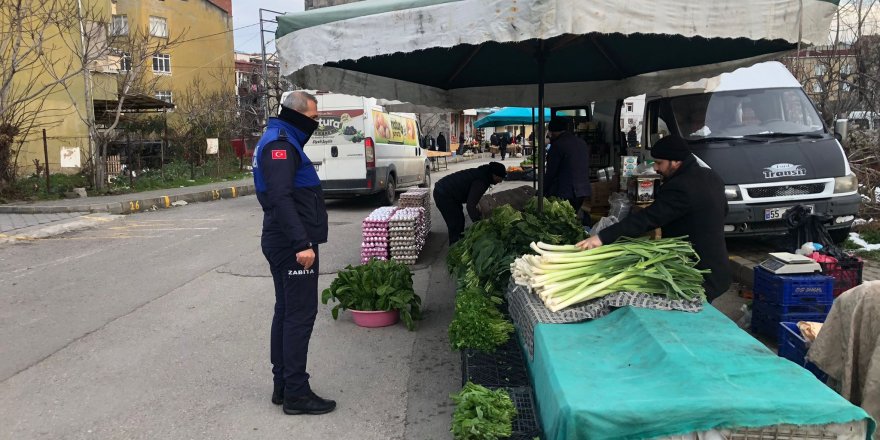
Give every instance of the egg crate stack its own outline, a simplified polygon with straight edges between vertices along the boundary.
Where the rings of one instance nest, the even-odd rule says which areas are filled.
[[[361,259],[362,264],[366,263],[373,258],[381,260],[388,260],[390,256],[389,253],[389,222],[397,210],[397,207],[382,207],[375,210],[367,217],[362,221],[362,234],[363,240],[362,244]]]
[[[431,229],[431,201],[429,188],[413,188],[400,195],[399,206],[402,208],[412,207],[423,208],[427,231]]]
[[[415,264],[418,259],[419,254],[425,243],[427,232],[425,217],[425,209],[420,207],[400,208],[389,221],[389,241],[391,248],[391,259],[407,264]]]

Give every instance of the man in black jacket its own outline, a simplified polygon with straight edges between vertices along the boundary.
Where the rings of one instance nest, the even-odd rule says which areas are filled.
[[[548,134],[551,144],[550,152],[548,152],[544,183],[544,194],[549,197],[557,197],[568,201],[577,213],[585,199],[591,196],[591,187],[589,173],[589,148],[583,140],[567,130],[566,122],[561,119],[552,119],[548,125]],[[584,224],[589,224],[589,217],[586,215]]]
[[[444,136],[442,132],[438,134],[436,142],[437,146],[437,151],[439,151],[443,152],[447,151],[447,141],[445,136]]]
[[[320,398],[311,390],[306,370],[308,346],[317,311],[319,258],[318,245],[327,241],[328,224],[320,180],[303,148],[318,125],[316,97],[297,90],[285,98],[278,118],[270,118],[265,132],[256,146],[253,162],[254,178],[257,198],[264,212],[261,246],[270,268],[274,283],[276,301],[271,328],[271,343],[270,358],[273,365],[274,388],[271,401],[275,404],[282,404],[285,414],[322,414],[332,411],[337,404],[333,401]]]
[[[500,163],[494,161],[488,164],[456,172],[441,179],[436,183],[433,193],[434,200],[446,223],[449,233],[449,245],[453,244],[460,239],[465,227],[465,220],[461,205],[466,203],[469,216],[474,223],[482,218],[478,208],[478,203],[490,186],[501,182],[506,175],[506,168]]]
[[[728,210],[723,181],[714,171],[700,166],[683,139],[676,136],[667,136],[655,143],[651,151],[655,160],[654,169],[665,178],[654,202],[644,210],[631,214],[618,223],[600,231],[597,235],[578,243],[580,248],[589,249],[613,242],[622,236],[635,237],[660,227],[664,236],[671,237],[687,236],[700,258],[697,268],[711,270],[710,274],[704,275],[704,286],[708,300],[712,301],[724,293],[732,282],[724,234],[724,220]]]

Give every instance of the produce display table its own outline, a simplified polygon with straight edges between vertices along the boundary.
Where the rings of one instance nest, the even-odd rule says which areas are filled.
[[[545,439],[654,438],[730,429],[740,432],[750,428],[790,425],[821,435],[813,438],[867,438],[876,426],[862,409],[851,404],[816,379],[811,373],[791,362],[777,356],[710,305],[706,304],[702,312],[693,313],[624,307],[596,320],[573,324],[538,324],[534,331],[534,356],[528,363]]]
[[[447,157],[453,156],[451,152],[444,151],[426,150],[427,157],[431,158],[432,166],[433,171],[440,171],[440,161],[442,158],[444,169],[448,169]]]

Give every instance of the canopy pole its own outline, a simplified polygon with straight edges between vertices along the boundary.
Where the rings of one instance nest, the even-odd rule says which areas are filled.
[[[545,58],[543,48],[543,42],[541,42],[537,53],[538,69],[538,109],[542,109],[538,113],[538,141],[539,151],[537,156],[538,160],[537,165],[538,169],[537,178],[538,213],[543,213],[544,199],[544,190],[545,142],[545,135],[544,98],[544,92]]]
[[[530,146],[532,151],[532,166],[536,167],[537,162],[536,157],[537,151],[537,147],[536,142],[532,141]],[[536,127],[535,118],[535,113],[536,109],[532,108],[532,118],[531,122],[532,130],[532,137],[536,138],[537,135],[535,131]],[[537,173],[535,169],[532,174],[533,178],[533,188],[537,188]]]

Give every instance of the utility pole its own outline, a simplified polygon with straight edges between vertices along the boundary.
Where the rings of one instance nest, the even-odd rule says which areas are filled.
[[[91,77],[88,64],[88,51],[85,26],[84,23],[82,0],[77,0],[77,11],[81,40],[81,61],[84,84],[84,95],[88,135],[87,136],[88,150],[90,154],[92,165],[92,171],[95,177],[93,184],[97,189],[99,184],[103,184],[103,174],[98,173],[98,166],[102,166],[102,162],[96,159],[97,153],[94,147],[93,132],[95,125],[94,111],[92,97],[92,90]]]
[[[261,123],[265,125],[270,114],[269,101],[268,62],[267,58],[265,32],[272,32],[274,35],[274,30],[266,30],[263,23],[272,23],[277,25],[277,21],[264,18],[263,15],[264,12],[271,13],[278,15],[283,15],[283,13],[276,11],[261,8],[259,9],[260,25],[261,51],[262,55],[263,89],[262,97],[264,114]],[[274,38],[273,36],[272,42],[274,42]]]

